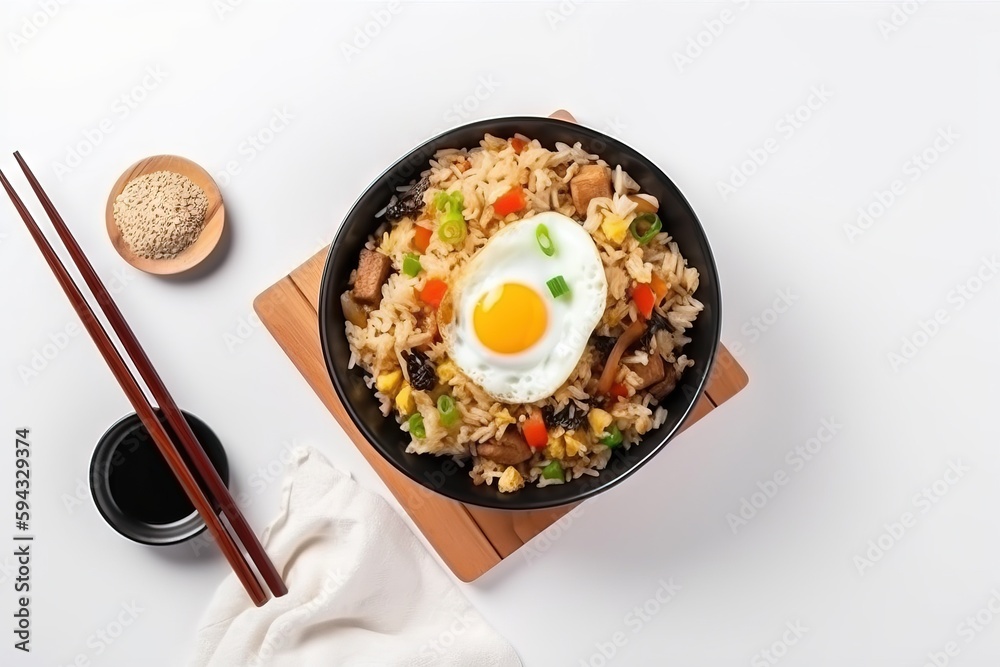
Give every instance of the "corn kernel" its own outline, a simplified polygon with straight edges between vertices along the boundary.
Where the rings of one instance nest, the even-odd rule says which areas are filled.
[[[606,237],[614,243],[619,244],[624,240],[629,228],[629,223],[619,216],[605,213],[601,228]]]
[[[546,458],[551,459],[563,459],[566,454],[566,450],[562,436],[554,437],[550,435],[544,451]]]
[[[610,413],[598,408],[593,408],[588,414],[588,419],[591,430],[595,436],[600,437],[604,435],[607,428],[611,423],[613,419]]]
[[[376,387],[378,391],[386,395],[393,395],[399,387],[402,379],[402,373],[399,369],[379,376],[376,380]]]
[[[414,412],[416,406],[411,387],[409,383],[404,382],[395,398],[396,407],[401,415],[406,416]]]
[[[581,453],[586,451],[585,446],[581,440],[577,438],[577,435],[575,431],[569,431],[564,434],[565,453],[567,457],[574,457]]]
[[[501,492],[513,492],[518,490],[524,486],[524,480],[518,470],[512,466],[508,466],[498,481],[498,490]]]
[[[446,384],[457,375],[457,367],[452,361],[446,361],[437,366],[437,375],[440,382]]]

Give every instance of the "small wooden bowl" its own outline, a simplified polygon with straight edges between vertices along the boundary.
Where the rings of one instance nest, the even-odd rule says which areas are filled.
[[[114,185],[109,196],[106,209],[106,228],[112,244],[120,256],[132,266],[147,273],[159,275],[172,275],[191,269],[207,258],[219,242],[223,232],[225,213],[220,190],[211,175],[199,165],[183,157],[168,155],[159,155],[146,158],[135,163],[124,172]],[[171,171],[187,177],[204,190],[208,200],[205,225],[194,243],[174,257],[167,259],[149,259],[134,253],[122,237],[114,216],[114,202],[129,182],[138,177],[158,171]]]

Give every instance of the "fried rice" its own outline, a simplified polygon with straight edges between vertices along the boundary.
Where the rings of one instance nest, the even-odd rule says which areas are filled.
[[[397,404],[398,386],[379,391],[377,379],[401,372],[408,400],[423,419],[424,437],[411,436],[406,452],[451,457],[465,465],[475,484],[497,484],[504,491],[515,491],[525,483],[541,486],[567,483],[584,475],[598,476],[613,454],[593,426],[602,419],[588,419],[578,429],[549,424],[547,445],[532,450],[531,458],[514,466],[500,464],[476,454],[478,446],[501,437],[507,429],[518,429],[532,412],[547,406],[558,413],[571,405],[593,417],[603,410],[620,431],[625,450],[640,443],[643,435],[664,423],[668,412],[644,389],[635,368],[648,362],[650,354],[658,354],[677,379],[695,362],[683,354],[689,331],[704,305],[695,298],[700,274],[688,264],[669,232],[670,220],[663,220],[663,230],[643,246],[630,234],[619,243],[606,236],[603,223],[611,217],[631,224],[641,199],[658,206],[620,166],[609,165],[577,144],[556,143],[553,150],[521,135],[508,139],[486,135],[477,148],[439,150],[421,175],[424,187],[421,209],[392,222],[384,221],[366,247],[390,257],[393,270],[382,288],[381,301],[368,312],[364,327],[348,321],[345,326],[351,351],[350,368],[360,364],[384,416],[397,419],[403,431],[409,433],[408,413]],[[426,324],[418,294],[430,277],[455,275],[504,225],[547,211],[556,211],[579,222],[592,237],[604,266],[608,286],[606,306],[594,336],[613,336],[641,316],[628,291],[636,284],[649,283],[654,273],[669,286],[655,311],[670,324],[655,333],[645,350],[630,350],[622,359],[615,380],[628,394],[613,402],[595,394],[602,363],[601,353],[593,338],[569,377],[550,397],[532,404],[507,404],[494,399],[450,363],[446,346]],[[416,224],[433,220],[433,198],[439,191],[462,192],[467,235],[461,246],[450,245],[434,234],[420,260],[423,270],[414,278],[402,271],[405,254],[412,252]],[[583,166],[593,164],[611,167],[612,196],[591,199],[586,211],[576,211],[570,192],[570,182]],[[437,387],[428,391],[412,390],[405,355],[415,348],[423,351],[437,370]],[[518,184],[524,188],[526,209],[499,218],[492,203]],[[446,391],[455,401],[461,420],[447,428],[441,421],[435,400]],[[542,470],[553,461],[560,461],[563,473],[557,478],[543,477]]]

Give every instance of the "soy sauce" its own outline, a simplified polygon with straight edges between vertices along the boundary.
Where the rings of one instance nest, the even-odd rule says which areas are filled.
[[[190,516],[196,511],[144,426],[138,424],[117,443],[110,456],[110,465],[108,471],[108,486],[112,500],[116,503],[123,514],[139,522],[155,525],[170,524]],[[200,442],[206,445],[210,460],[218,467],[214,449],[205,443],[208,439],[195,422],[190,422]],[[181,448],[182,456],[198,480],[198,474]],[[179,442],[161,417],[161,421],[175,443]],[[206,485],[199,480],[203,490]],[[214,439],[209,430],[208,436]]]

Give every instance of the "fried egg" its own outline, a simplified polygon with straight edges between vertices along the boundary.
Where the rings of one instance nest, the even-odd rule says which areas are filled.
[[[551,396],[568,378],[582,356],[590,336],[602,317],[606,306],[607,282],[599,252],[590,234],[571,218],[554,212],[546,212],[507,225],[488,241],[453,280],[440,312],[442,322],[441,333],[451,359],[469,378],[495,399],[510,403],[531,403]],[[547,283],[561,276],[570,292],[556,298]],[[538,237],[540,224],[547,231],[553,250],[551,256],[544,253]]]

